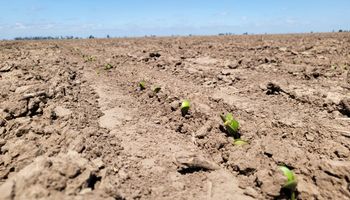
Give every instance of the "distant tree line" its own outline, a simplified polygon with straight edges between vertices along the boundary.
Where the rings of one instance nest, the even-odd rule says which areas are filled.
[[[236,35],[234,33],[228,32],[226,33],[221,33],[217,34],[220,36],[224,36],[227,35],[225,36],[230,35]]]
[[[54,37],[50,36],[33,36],[31,37],[15,37],[14,40],[66,40],[79,39],[83,39],[82,37],[66,36],[58,36]],[[228,32],[226,33],[220,33],[217,35],[221,36],[224,36],[235,35],[235,33]],[[342,32],[350,32],[350,30],[339,29],[337,32],[341,33]],[[96,38],[92,35],[91,35],[85,38],[89,39],[93,39]],[[143,37],[156,37],[156,35],[146,35]],[[248,32],[244,32],[243,35],[248,35]],[[109,35],[107,35],[106,38],[113,38]],[[336,32],[334,29],[332,32]],[[192,34],[189,34],[189,36],[192,36]],[[172,35],[173,37],[177,35]],[[313,33],[313,31],[310,32]]]
[[[54,37],[52,36],[32,36],[28,37],[28,36],[26,37],[15,37],[14,40],[66,40],[79,39],[83,39],[83,37],[66,36],[58,36]],[[89,39],[93,39],[96,37],[92,35],[89,36],[85,38]],[[113,38],[109,35],[107,35],[106,38]]]
[[[58,36],[54,37],[50,36],[33,36],[31,37],[15,37],[14,40],[66,40],[77,39],[81,39],[83,38],[71,36]]]

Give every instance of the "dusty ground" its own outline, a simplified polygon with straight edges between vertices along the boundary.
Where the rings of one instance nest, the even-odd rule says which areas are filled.
[[[24,42],[0,41],[0,199],[285,199],[289,197],[280,189],[285,180],[278,169],[278,165],[285,165],[294,171],[298,178],[297,199],[350,199],[350,34],[279,35],[214,37],[163,38]],[[240,135],[250,143],[243,146],[233,146],[233,139],[224,132],[219,114],[231,111],[241,124]],[[189,115],[182,116],[178,104],[185,99],[189,99],[192,103]],[[137,84],[144,79],[147,88],[141,91]],[[160,85],[161,91],[156,94],[151,89]]]

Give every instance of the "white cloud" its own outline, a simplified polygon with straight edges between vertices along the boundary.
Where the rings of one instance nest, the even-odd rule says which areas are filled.
[[[16,22],[18,23],[15,23],[14,29],[25,29],[28,27],[26,26],[22,23]]]
[[[42,24],[41,27],[43,29],[51,29],[55,28],[55,24],[51,23],[47,23],[49,24]]]
[[[13,25],[8,27],[11,29],[21,30],[26,29],[45,29],[43,30],[53,29],[57,27],[57,24],[55,23],[30,23],[28,24],[26,23],[17,22]]]
[[[222,12],[214,13],[214,15],[212,16],[217,17],[225,17],[230,15],[231,13],[228,11],[220,11]]]
[[[294,25],[297,24],[297,21],[293,19],[287,19],[285,22],[290,25]]]

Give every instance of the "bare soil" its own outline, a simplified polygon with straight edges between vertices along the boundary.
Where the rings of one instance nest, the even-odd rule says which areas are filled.
[[[0,41],[0,199],[289,199],[289,194],[281,188],[286,180],[278,168],[282,164],[293,170],[297,177],[297,199],[350,199],[350,33],[333,33],[327,34],[234,36],[72,40],[62,41]],[[242,146],[233,145],[233,138],[226,133],[219,115],[230,111],[240,123],[240,136],[249,143]],[[186,99],[190,100],[191,106],[188,115],[182,115],[179,104]],[[139,81],[145,81],[145,90],[139,88]],[[158,93],[152,92],[155,87],[162,88]]]

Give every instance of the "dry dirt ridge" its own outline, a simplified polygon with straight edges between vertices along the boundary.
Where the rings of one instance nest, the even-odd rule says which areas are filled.
[[[350,199],[350,33],[335,33],[329,34],[233,36],[207,37],[189,37],[54,41],[0,41],[0,199],[288,199],[288,193],[281,189],[286,180],[278,169],[278,165],[285,165],[294,171],[298,180],[297,199]],[[242,146],[233,146],[233,138],[226,134],[219,115],[230,111],[241,124],[240,137],[250,143]],[[179,106],[183,99],[191,100],[191,107],[188,115],[182,116]],[[145,90],[140,90],[138,83],[145,80]],[[155,87],[161,87],[159,94],[152,91]]]

